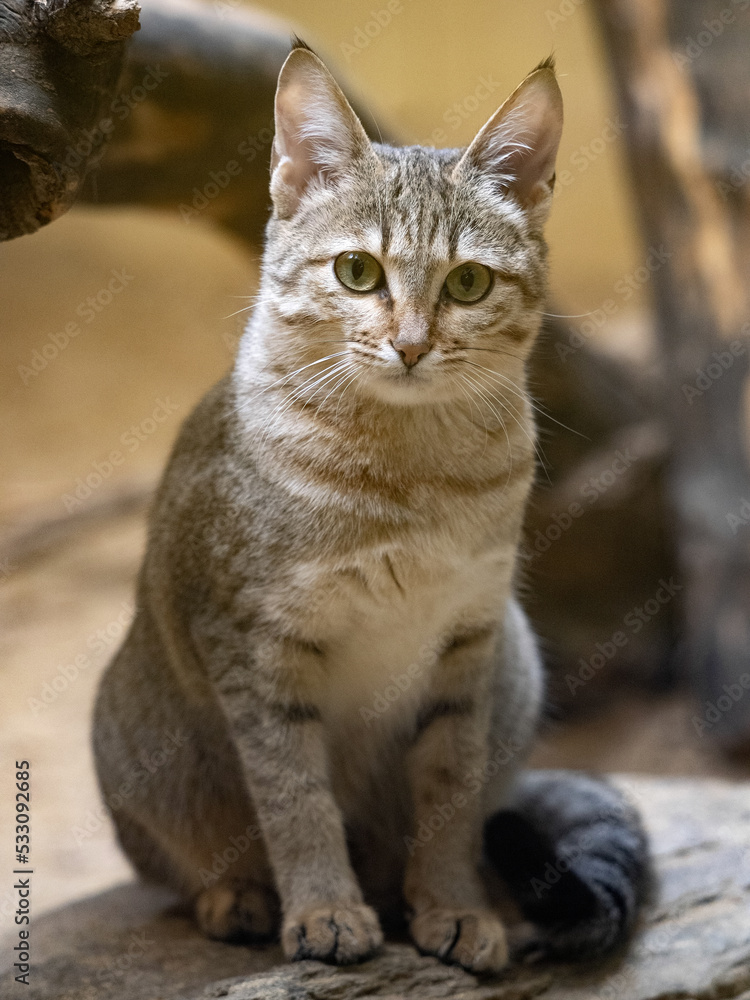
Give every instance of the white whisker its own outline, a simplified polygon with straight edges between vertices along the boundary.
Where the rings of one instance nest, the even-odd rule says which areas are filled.
[[[316,410],[314,416],[315,419],[330,396],[340,388],[351,376],[350,366],[347,367],[336,381]],[[341,400],[339,398],[339,406]]]
[[[483,458],[486,451],[489,437],[489,433],[486,421],[482,412],[481,408],[478,407],[478,411],[483,423],[485,430],[485,441],[482,456]],[[471,396],[463,384],[460,381],[456,383],[462,390],[469,403],[470,409],[470,419],[472,419],[471,415],[473,414],[473,402]],[[465,381],[465,373],[459,373],[459,376]]]
[[[587,436],[564,424],[553,417],[542,407],[536,404],[528,395],[521,392],[513,381],[507,376],[492,369],[487,368],[476,363],[463,359],[465,363],[477,368],[481,369],[498,379],[504,386],[529,404],[531,408],[544,417],[548,419],[574,434],[581,437],[585,440],[590,440]]]
[[[536,439],[534,435],[530,434],[524,423],[520,418],[520,411],[508,400],[504,398],[498,389],[494,394],[489,386],[485,386],[486,390],[491,392],[493,397],[509,414],[527,438],[532,446],[534,451],[547,478],[549,481],[549,474],[547,470],[547,461],[540,444]],[[491,375],[497,375],[499,374],[488,369],[484,370]],[[528,402],[527,396],[517,393],[524,401]],[[500,388],[509,388],[501,382],[499,384]],[[483,366],[473,366],[481,369]],[[482,377],[481,370],[478,378]]]
[[[359,373],[355,367],[352,373],[348,380],[341,387],[341,392],[334,416],[334,421],[338,420],[339,409],[345,393],[346,389],[356,380]]]
[[[296,369],[291,372],[287,373],[269,385],[260,388],[259,393],[266,393],[278,385],[282,384],[295,376],[317,364],[320,364],[333,358],[345,356],[350,352],[344,351],[331,354]],[[252,403],[254,397],[249,400],[247,400],[233,411],[234,415],[242,412],[246,407]],[[315,374],[311,378],[315,378]]]
[[[475,379],[469,377],[468,373],[464,373],[464,377],[489,407],[492,412],[500,424],[506,437],[509,463],[509,469],[508,476],[506,480],[506,486],[512,475],[513,461],[513,454],[511,441],[504,421],[501,415],[495,408],[492,403],[488,398],[484,387],[479,384]],[[497,401],[502,405],[501,401]]]
[[[348,366],[348,362],[339,361],[329,367],[322,372],[316,373],[291,391],[274,409],[256,434],[254,440],[258,445],[259,449],[263,447],[268,434],[274,421],[282,416],[294,403],[305,395],[314,394],[324,384],[341,371]],[[258,440],[258,436],[262,433],[263,437]],[[307,405],[311,400],[309,399],[303,406]]]
[[[542,316],[553,318],[584,318],[593,315],[597,310],[590,311],[579,314],[555,314],[542,311],[539,311]]]

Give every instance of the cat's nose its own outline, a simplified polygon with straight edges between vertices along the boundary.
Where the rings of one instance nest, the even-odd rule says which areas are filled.
[[[412,367],[417,364],[420,359],[430,351],[431,347],[429,340],[429,324],[422,316],[412,315],[400,323],[398,334],[390,343],[399,354],[404,364],[408,367]]]
[[[429,352],[431,344],[424,342],[413,343],[405,342],[399,343],[399,337],[391,342],[396,351],[399,353],[404,364],[408,367],[412,367],[419,361],[421,357]]]

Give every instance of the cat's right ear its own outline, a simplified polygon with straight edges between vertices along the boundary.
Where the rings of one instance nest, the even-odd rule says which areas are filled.
[[[271,157],[271,179],[270,190],[276,216],[283,219],[291,217],[295,212],[303,195],[312,184],[328,185],[345,175],[356,158],[375,155],[364,129],[340,88],[321,60],[307,47],[299,42],[286,60],[280,72],[275,100],[275,133]]]

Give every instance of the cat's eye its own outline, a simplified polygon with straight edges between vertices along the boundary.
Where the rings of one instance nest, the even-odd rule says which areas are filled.
[[[382,284],[384,276],[382,267],[374,257],[362,251],[351,251],[340,254],[336,259],[334,265],[334,271],[339,280],[345,287],[358,292],[368,292],[377,288]]]
[[[474,262],[468,262],[460,265],[450,272],[445,280],[444,291],[454,300],[464,303],[475,303],[486,294],[492,283],[492,272],[484,265]]]

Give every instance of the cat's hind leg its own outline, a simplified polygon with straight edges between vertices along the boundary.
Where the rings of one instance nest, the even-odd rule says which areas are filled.
[[[568,959],[601,956],[617,948],[630,934],[649,884],[649,863],[646,837],[637,812],[618,789],[601,778],[566,771],[520,771],[536,723],[541,695],[541,667],[534,637],[518,604],[510,602],[506,626],[504,658],[498,665],[490,757],[495,771],[485,790],[484,857],[502,878],[526,918],[536,926],[539,935],[528,945],[539,954]]]
[[[118,839],[125,853],[143,880],[176,888],[191,904],[196,922],[205,935],[214,939],[237,942],[260,943],[277,938],[280,924],[280,908],[262,845],[250,842],[258,826],[244,824],[244,830],[237,824],[226,825],[224,835],[213,829],[206,838],[168,837],[149,829],[148,824],[120,809],[113,812]]]
[[[150,829],[147,819],[138,819],[121,808],[112,812],[120,845],[141,878],[145,881],[174,887],[191,904],[196,922],[203,933],[210,938],[235,942],[260,943],[277,938],[280,924],[280,909],[262,844],[252,843],[252,838],[259,833],[257,825],[245,823],[243,816],[238,823],[227,824],[223,834],[216,829],[208,830],[207,837],[173,836]]]
[[[191,899],[196,922],[206,936],[220,940],[253,943],[265,942],[277,938],[280,922],[280,911],[278,897],[269,879],[257,879],[251,866],[217,875],[216,870],[227,864],[221,855],[227,855],[230,860],[237,857],[238,849],[231,846],[204,859],[205,865],[185,865],[186,851],[169,851],[142,823],[120,811],[116,818],[116,828],[120,844],[139,875],[146,881],[182,887],[184,895]],[[196,870],[204,875],[204,880],[212,883],[196,892],[193,874]],[[248,840],[235,837],[234,841],[241,845]]]
[[[277,938],[281,919],[279,901],[275,891],[269,886],[249,878],[235,877],[220,882],[201,891],[194,902],[195,921],[206,936],[219,940],[258,943],[266,942]]]
[[[156,679],[151,668],[161,654],[157,644],[137,634],[129,639],[103,677],[95,709],[93,739],[96,765],[102,794],[109,808],[122,849],[142,879],[170,887],[192,905],[198,925],[208,937],[226,940],[260,941],[277,936],[280,922],[279,905],[261,832],[237,762],[218,718],[208,704],[189,705],[167,670],[160,670]],[[130,712],[127,694],[134,687],[152,693],[138,713]]]

